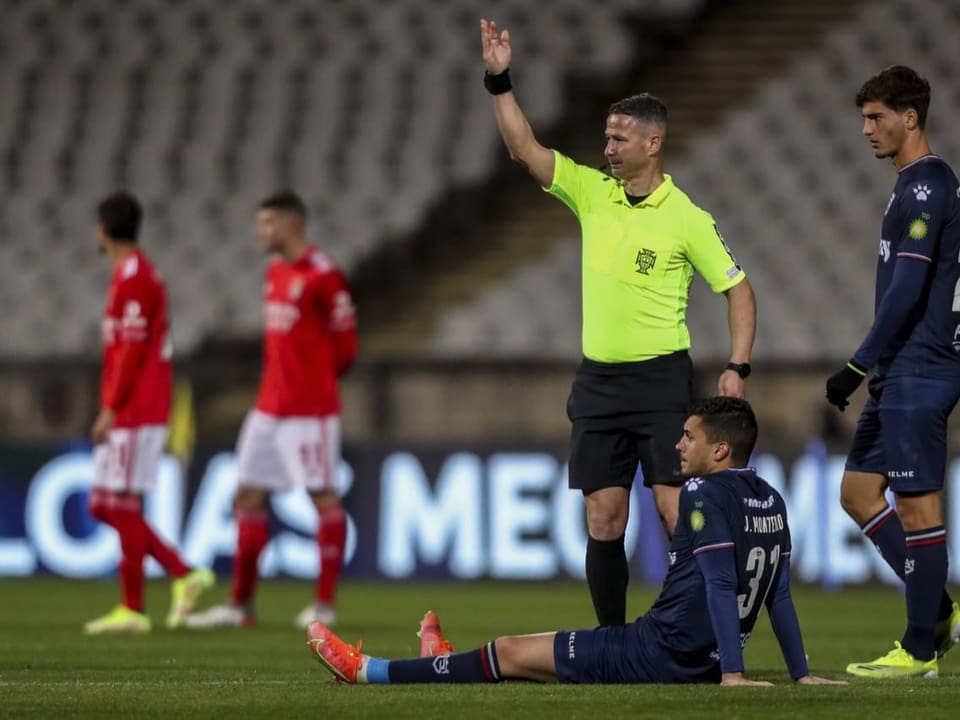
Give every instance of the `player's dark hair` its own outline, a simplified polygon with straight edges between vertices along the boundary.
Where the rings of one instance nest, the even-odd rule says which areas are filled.
[[[899,113],[911,108],[917,112],[918,124],[921,130],[925,128],[925,124],[930,101],[930,83],[920,76],[911,68],[901,65],[894,65],[881,71],[866,81],[857,93],[855,100],[857,107],[862,108],[866,102],[877,101]]]
[[[608,110],[608,115],[615,114],[622,114],[631,116],[642,122],[646,122],[656,124],[662,128],[662,132],[666,132],[668,121],[668,112],[664,103],[657,97],[649,93],[641,93],[617,101],[611,104]]]
[[[137,199],[131,193],[120,191],[111,194],[102,200],[97,207],[97,216],[104,229],[105,234],[115,241],[121,242],[136,243],[142,216],[142,207]]]
[[[307,209],[305,204],[301,198],[294,192],[287,190],[282,190],[271,195],[263,199],[259,205],[259,209],[293,213],[299,215],[301,219],[305,220],[307,216]]]
[[[711,397],[694,404],[689,414],[700,418],[707,440],[712,443],[724,441],[730,446],[732,459],[736,466],[746,466],[755,445],[758,433],[757,421],[751,406],[746,400],[730,397]]]

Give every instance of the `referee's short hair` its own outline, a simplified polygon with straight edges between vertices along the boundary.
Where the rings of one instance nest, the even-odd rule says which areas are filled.
[[[608,115],[615,114],[622,114],[631,116],[642,122],[655,124],[660,127],[662,132],[666,132],[668,121],[668,112],[664,103],[657,97],[649,93],[640,93],[617,101],[611,104],[608,110]]]
[[[930,101],[930,87],[929,82],[912,69],[902,65],[894,65],[881,71],[866,81],[857,93],[855,100],[857,107],[862,108],[866,102],[878,101],[900,114],[911,108],[917,112],[917,120],[920,130],[924,129]]]
[[[298,215],[305,222],[307,215],[307,209],[303,200],[295,192],[288,190],[281,190],[270,195],[263,199],[259,204],[259,208],[263,210],[272,210],[291,213]]]
[[[97,207],[97,217],[106,235],[112,240],[121,242],[136,243],[142,218],[143,211],[140,202],[130,192],[119,191],[111,194],[101,200]]]
[[[699,417],[708,442],[714,443],[724,441],[730,446],[732,459],[736,466],[742,467],[747,464],[755,445],[758,433],[757,421],[751,406],[746,400],[730,397],[722,397],[718,396],[705,399],[694,404],[689,415]]]

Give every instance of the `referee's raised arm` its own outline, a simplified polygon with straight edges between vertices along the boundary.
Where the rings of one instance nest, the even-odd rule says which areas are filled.
[[[512,159],[525,167],[536,181],[543,187],[550,187],[553,179],[555,159],[553,151],[541,145],[536,138],[512,91],[509,75],[511,59],[510,37],[508,29],[499,32],[495,22],[481,19],[481,37],[486,74],[484,84],[493,97],[493,103],[499,130]]]

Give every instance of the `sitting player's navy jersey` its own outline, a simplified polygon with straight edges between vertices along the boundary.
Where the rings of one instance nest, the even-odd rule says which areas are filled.
[[[922,296],[911,315],[890,342],[880,349],[877,370],[882,375],[923,375],[933,377],[955,377],[960,370],[960,238],[960,192],[956,175],[942,159],[929,154],[901,169],[893,192],[884,214],[876,280],[875,311],[879,306],[893,278],[895,263],[905,260],[930,264]]]
[[[745,645],[768,593],[778,579],[782,559],[790,556],[791,544],[783,497],[751,469],[736,469],[689,480],[680,491],[678,524],[670,547],[670,566],[660,595],[650,610],[641,620],[646,637],[668,651],[674,660],[673,677],[663,678],[659,682],[718,681],[720,676],[718,646],[709,613],[705,580],[696,562],[697,554],[733,547],[736,557],[740,644]]]

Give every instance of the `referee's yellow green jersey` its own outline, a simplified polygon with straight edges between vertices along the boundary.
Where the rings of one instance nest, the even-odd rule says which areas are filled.
[[[633,207],[627,199],[621,182],[601,172],[578,164],[555,150],[555,167],[552,185],[546,190],[561,200],[576,214],[582,228],[583,355],[592,360],[611,363],[640,361],[690,348],[690,338],[685,318],[689,289],[695,270],[703,276],[715,293],[723,293],[746,277],[722,239],[711,215],[698,207],[673,182],[670,176],[646,199]]]

